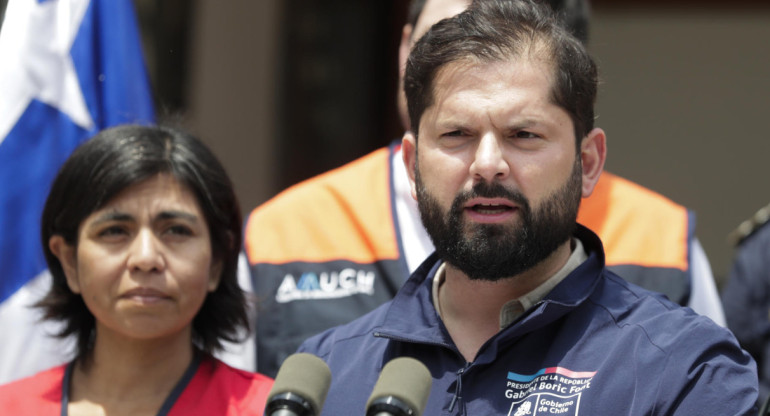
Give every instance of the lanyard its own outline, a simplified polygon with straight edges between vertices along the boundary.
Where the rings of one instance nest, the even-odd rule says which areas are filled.
[[[196,373],[200,363],[202,354],[196,353],[187,369],[170,393],[159,410],[156,416],[167,416],[174,404],[185,389]],[[71,376],[75,361],[71,361],[67,366],[63,377],[62,388],[61,409],[60,416],[68,416],[68,408],[70,384]]]

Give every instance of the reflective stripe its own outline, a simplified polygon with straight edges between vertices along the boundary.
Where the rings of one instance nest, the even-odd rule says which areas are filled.
[[[665,268],[645,267],[634,265],[614,265],[607,268],[611,270],[628,281],[644,288],[664,294],[672,301],[684,306],[689,303],[691,289],[690,278],[689,274],[684,271],[673,268]]]

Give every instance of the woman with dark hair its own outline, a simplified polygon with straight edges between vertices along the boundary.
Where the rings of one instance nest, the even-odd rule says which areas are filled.
[[[42,245],[54,282],[49,294],[36,305],[44,310],[45,318],[64,322],[61,337],[74,335],[77,340],[76,358],[70,363],[0,387],[0,407],[4,414],[207,415],[261,415],[273,380],[265,376],[231,368],[210,355],[222,347],[222,341],[238,341],[239,331],[249,331],[245,295],[238,286],[236,271],[241,242],[241,216],[230,178],[210,150],[194,137],[168,127],[122,126],[103,131],[74,151],[60,171],[49,194],[42,217]]]

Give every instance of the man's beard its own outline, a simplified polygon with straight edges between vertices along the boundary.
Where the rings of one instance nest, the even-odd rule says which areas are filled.
[[[582,193],[582,168],[581,161],[578,156],[571,173],[562,187],[544,199],[534,213],[527,198],[517,190],[508,189],[496,182],[492,183],[481,182],[475,185],[471,191],[460,193],[455,199],[448,213],[443,213],[438,202],[425,188],[417,168],[415,174],[418,205],[423,224],[432,240],[438,254],[442,259],[463,272],[472,280],[497,281],[504,278],[515,276],[532,268],[544,260],[562,244],[570,239],[576,228],[576,219]],[[462,206],[469,200],[476,197],[509,199],[517,204],[519,220],[516,224],[466,224]]]

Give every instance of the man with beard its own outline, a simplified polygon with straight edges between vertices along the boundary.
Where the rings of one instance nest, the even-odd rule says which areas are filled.
[[[248,257],[255,295],[259,299],[256,324],[257,369],[262,373],[275,376],[283,360],[307,338],[335,326],[347,323],[393,298],[409,276],[435,248],[422,225],[417,204],[412,197],[399,139],[390,144],[342,166],[292,186],[252,211],[245,226],[245,251]],[[696,237],[695,213],[661,195],[619,176],[604,171],[590,198],[582,199],[577,221],[597,233],[604,242],[606,265],[628,281],[663,294],[724,326],[725,320],[707,257]],[[415,42],[436,22],[459,13],[468,7],[470,0],[410,0],[407,23],[403,26],[399,54],[399,80],[401,84],[408,54]],[[549,0],[541,2],[553,8],[567,29],[586,44],[588,40],[589,0]],[[410,129],[403,88],[399,88],[398,111],[405,131]]]
[[[413,196],[417,199],[422,220],[437,250],[412,275],[393,300],[349,324],[325,332],[306,341],[299,350],[316,354],[329,363],[333,378],[323,415],[363,414],[366,401],[383,366],[395,357],[413,357],[425,363],[433,382],[424,415],[469,415],[510,414],[533,409],[539,414],[610,414],[614,415],[671,414],[701,415],[752,414],[757,398],[756,366],[727,330],[653,292],[631,285],[605,268],[602,243],[592,231],[575,223],[580,199],[591,194],[602,171],[606,155],[604,131],[593,126],[597,79],[596,66],[580,42],[560,27],[549,10],[530,0],[474,2],[467,11],[435,25],[419,40],[409,56],[404,85],[413,132],[406,132],[402,145]]]

